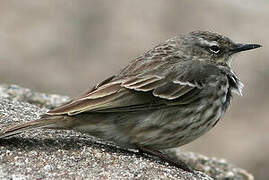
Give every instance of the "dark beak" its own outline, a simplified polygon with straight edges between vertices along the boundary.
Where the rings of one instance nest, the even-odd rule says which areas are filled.
[[[231,51],[232,53],[236,53],[239,52],[253,49],[257,48],[262,47],[261,45],[257,44],[236,44],[236,45]]]

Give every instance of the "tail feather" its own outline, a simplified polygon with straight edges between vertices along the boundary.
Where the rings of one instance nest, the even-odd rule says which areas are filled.
[[[0,131],[0,138],[4,138],[12,136],[23,132],[27,130],[38,128],[57,128],[58,124],[59,124],[59,120],[63,119],[55,118],[42,118],[37,120],[32,121],[17,125],[12,126],[7,128],[2,131]],[[58,128],[60,128],[59,126]]]

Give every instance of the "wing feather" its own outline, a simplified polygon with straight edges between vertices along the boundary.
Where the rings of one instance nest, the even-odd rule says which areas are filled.
[[[48,114],[55,115],[65,114],[72,115],[78,114],[84,112],[122,112],[138,110],[144,110],[150,107],[151,109],[163,107],[165,105],[169,104],[167,100],[172,100],[176,99],[193,90],[195,87],[176,84],[172,82],[166,84],[160,79],[157,81],[155,77],[149,78],[148,77],[143,80],[141,78],[137,78],[138,83],[134,83],[134,80],[129,86],[128,81],[124,81],[120,84],[118,80],[117,83],[113,83],[105,85],[88,94],[88,96],[76,99],[67,104],[66,104],[48,112]]]
[[[121,82],[112,82],[114,83],[110,83],[100,87],[95,90],[96,91],[91,92],[83,98],[80,98],[80,100],[87,99],[95,99],[100,98],[114,94],[118,92],[121,88]]]
[[[182,85],[176,84],[172,82],[168,83],[166,83],[166,84],[155,89],[154,88],[153,95],[154,95],[158,97],[166,99],[171,100],[178,98],[181,96],[182,96],[188,92],[194,89],[196,87],[186,85]]]
[[[170,106],[187,104],[196,100],[198,96],[194,96],[200,93],[203,86],[202,84],[196,82],[196,78],[192,78],[191,74],[189,75],[184,74],[183,68],[184,68],[182,64],[169,64],[165,70],[164,63],[155,63],[152,71],[149,70],[143,73],[135,74],[131,72],[128,74],[124,73],[107,79],[80,97],[76,98],[68,103],[63,105],[48,112],[49,115],[61,115],[65,114],[69,115],[73,115],[86,112],[86,113],[99,112],[122,112],[137,111],[151,109],[158,109]],[[181,66],[178,70],[176,66]]]
[[[148,76],[144,77],[140,77],[142,78],[137,77],[133,77],[129,79],[128,79],[122,83],[122,86],[129,89],[138,89],[146,85],[159,81],[164,78],[162,78],[157,76]]]

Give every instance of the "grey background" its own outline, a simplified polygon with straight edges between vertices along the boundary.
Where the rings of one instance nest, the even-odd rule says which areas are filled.
[[[269,175],[269,137],[268,132],[269,126],[268,113],[269,98],[268,94],[269,66],[268,50],[269,44],[268,32],[269,28],[269,0],[228,0],[224,1],[216,0],[193,1],[163,0],[132,1],[120,0],[111,1],[99,0],[85,0],[75,1],[57,0],[37,1],[33,0],[23,1],[18,1],[9,0],[0,2],[0,83],[9,83],[16,84],[42,92],[59,94],[71,96],[76,96],[108,76],[116,73],[131,60],[160,42],[181,33],[185,33],[195,30],[208,30],[218,32],[227,36],[237,42],[261,43],[263,48],[240,54],[234,59],[233,68],[245,84],[244,97],[235,97],[231,108],[219,124],[206,135],[183,148],[210,156],[221,157],[238,166],[246,169],[255,175],[256,179],[268,179]]]

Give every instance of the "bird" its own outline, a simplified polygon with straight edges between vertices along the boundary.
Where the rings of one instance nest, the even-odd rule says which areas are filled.
[[[243,84],[231,68],[232,58],[236,53],[262,47],[258,44],[248,44],[236,43],[227,37],[214,32],[198,30],[171,38],[134,59],[119,72],[103,81],[76,98],[47,112],[35,120],[6,128],[0,132],[0,138],[7,138],[27,130],[39,128],[72,130],[82,132],[108,141],[112,141],[121,147],[132,149],[137,149],[142,153],[158,157],[170,164],[190,172],[193,170],[180,160],[174,160],[160,151],[164,149],[179,147],[191,142],[206,133],[216,125],[229,107],[233,94],[242,95]]]

